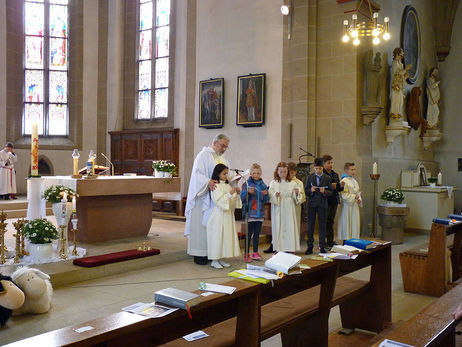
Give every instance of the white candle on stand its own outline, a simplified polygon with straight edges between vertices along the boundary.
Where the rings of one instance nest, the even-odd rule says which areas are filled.
[[[73,196],[72,201],[72,208],[73,212],[76,212],[76,198],[77,197]]]
[[[67,195],[64,191],[63,198],[61,201],[62,205],[61,206],[62,209],[61,214],[61,219],[63,220],[60,222],[64,224],[65,222],[67,211],[67,205],[66,207],[67,199]]]
[[[378,173],[378,166],[376,162],[373,163],[373,168],[372,173],[373,175],[377,175]]]
[[[442,185],[442,173],[440,172],[439,171],[437,181],[438,185]]]
[[[31,136],[31,176],[38,176],[38,125],[35,121],[32,125]]]

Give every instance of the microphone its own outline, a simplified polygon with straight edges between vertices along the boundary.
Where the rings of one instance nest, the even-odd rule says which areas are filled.
[[[102,156],[110,163],[111,167],[111,175],[114,176],[114,166],[113,164],[104,153],[101,153]]]
[[[238,169],[230,169],[231,171],[235,171],[236,173],[243,172],[244,172],[244,170]]]
[[[315,156],[311,153],[305,150],[301,147],[298,148],[309,156],[313,157]]]

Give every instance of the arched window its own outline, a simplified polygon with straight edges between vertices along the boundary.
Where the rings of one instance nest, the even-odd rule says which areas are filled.
[[[169,47],[170,39],[170,0],[139,0],[138,22],[137,69],[138,78],[136,83],[137,89],[135,119],[140,120],[163,119],[168,118],[169,92],[169,56],[170,51]],[[153,38],[155,38],[153,50]]]
[[[39,134],[47,136],[68,135],[68,41],[69,35],[68,0],[26,0],[24,6],[24,83],[23,134],[30,134],[31,126],[34,122],[38,123]]]

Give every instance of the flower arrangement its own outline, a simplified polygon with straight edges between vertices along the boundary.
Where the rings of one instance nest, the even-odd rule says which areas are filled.
[[[156,160],[158,161],[153,161],[152,165],[153,169],[159,172],[166,172],[170,173],[175,174],[176,167],[175,164],[165,160]]]
[[[57,186],[52,185],[44,191],[43,196],[42,196],[47,202],[52,203],[60,203],[64,196],[64,193],[66,193],[68,202],[71,202],[74,196],[78,197],[78,194],[72,189],[68,187],[61,185],[55,185]]]
[[[438,179],[434,177],[431,177],[426,180],[430,183],[434,183],[436,184],[438,180]]]
[[[405,198],[403,192],[400,190],[396,188],[388,188],[382,193],[381,198],[382,199],[386,201],[394,202],[400,204],[404,199]]]
[[[50,243],[54,240],[58,238],[58,232],[56,228],[52,223],[45,219],[35,219],[28,222],[24,227],[23,232],[25,236],[29,239],[31,243],[35,244],[39,244]]]

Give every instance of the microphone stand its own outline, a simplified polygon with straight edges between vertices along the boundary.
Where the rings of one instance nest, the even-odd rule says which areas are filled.
[[[111,176],[114,176],[114,166],[113,164],[104,153],[101,153],[101,154],[109,163],[111,167]]]

